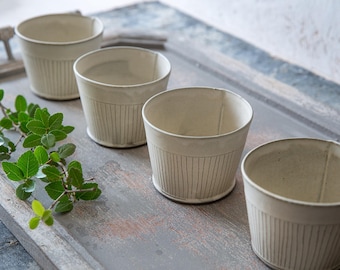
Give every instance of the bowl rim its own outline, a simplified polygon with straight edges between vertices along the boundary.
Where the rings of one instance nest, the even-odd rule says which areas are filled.
[[[133,46],[115,46],[113,47],[101,48],[88,52],[77,58],[73,65],[73,68],[75,75],[81,78],[85,81],[94,84],[111,88],[119,87],[120,88],[124,88],[126,89],[133,88],[141,86],[150,85],[165,79],[165,78],[169,77],[172,70],[172,67],[170,62],[167,57],[165,57],[162,53],[149,49]],[[139,84],[131,84],[127,85],[115,84],[111,84],[98,81],[91,79],[90,79],[82,74],[77,70],[77,67],[78,63],[89,56],[101,53],[105,53],[107,51],[112,51],[114,50],[116,51],[121,50],[130,50],[141,51],[149,53],[155,55],[157,55],[157,57],[161,57],[167,63],[168,69],[166,73],[162,76],[154,80]]]
[[[222,137],[237,133],[238,132],[249,127],[252,121],[254,115],[254,111],[252,107],[248,101],[244,98],[238,94],[230,90],[223,88],[203,86],[192,86],[188,87],[175,88],[165,91],[161,92],[153,96],[146,101],[142,108],[142,117],[146,123],[159,132],[169,136],[177,138],[190,139],[213,139]],[[193,89],[197,89],[219,91],[224,91],[234,96],[243,102],[249,109],[251,114],[247,122],[237,129],[229,132],[215,135],[198,136],[186,135],[182,135],[171,132],[166,131],[157,127],[148,120],[145,114],[145,110],[149,103],[154,99],[161,95],[167,95],[169,92],[191,90]]]
[[[251,180],[247,173],[245,169],[245,165],[250,156],[255,152],[261,148],[267,147],[273,144],[287,142],[295,142],[304,141],[319,142],[337,145],[340,147],[340,143],[336,141],[317,138],[302,137],[298,137],[294,138],[287,138],[269,141],[262,144],[252,149],[246,154],[242,160],[241,165],[241,172],[243,181],[245,181],[254,188],[260,192],[270,197],[286,203],[290,203],[304,206],[315,207],[340,207],[340,197],[338,202],[311,202],[294,199],[288,198],[265,189]]]
[[[104,26],[102,22],[99,18],[91,16],[86,16],[76,13],[54,13],[50,14],[47,14],[26,19],[15,26],[14,30],[16,35],[25,41],[37,44],[55,46],[60,46],[78,44],[84,43],[84,42],[95,39],[103,34],[104,30]],[[100,30],[95,34],[85,38],[77,40],[71,41],[58,42],[56,41],[46,41],[32,38],[28,37],[21,33],[20,28],[23,24],[46,17],[79,17],[84,19],[88,19],[97,22],[100,28]]]

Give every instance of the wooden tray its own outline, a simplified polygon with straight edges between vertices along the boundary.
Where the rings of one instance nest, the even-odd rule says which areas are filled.
[[[75,126],[75,130],[70,136],[69,140],[77,145],[76,159],[82,162],[85,175],[89,177],[95,177],[103,192],[100,198],[93,202],[79,202],[71,213],[57,216],[54,227],[41,226],[36,231],[30,231],[27,222],[33,214],[28,203],[15,199],[13,186],[1,171],[0,191],[0,218],[41,266],[45,269],[217,269],[268,269],[254,254],[251,247],[241,172],[237,171],[237,185],[230,195],[214,203],[199,205],[188,205],[176,203],[164,197],[154,189],[151,179],[151,170],[147,146],[128,149],[112,149],[99,146],[86,135],[86,125],[80,100],[57,102],[42,99],[32,94],[25,74],[18,74],[0,80],[0,87],[6,90],[6,101],[11,104],[17,94],[24,94],[29,101],[48,107],[52,112],[62,111],[65,115],[65,124]],[[330,129],[326,120],[321,125],[312,107],[322,108],[330,122],[335,113],[322,105],[305,97],[295,89],[265,76],[226,56],[203,48],[193,49],[193,44],[179,41],[170,38],[164,43],[151,48],[161,52],[172,62],[172,71],[169,88],[192,86],[208,86],[226,88],[239,94],[249,101],[255,112],[244,153],[261,144],[271,140],[290,137],[310,137],[333,139],[339,135]],[[48,202],[41,194],[35,194],[40,200]],[[303,106],[308,101],[309,106]]]

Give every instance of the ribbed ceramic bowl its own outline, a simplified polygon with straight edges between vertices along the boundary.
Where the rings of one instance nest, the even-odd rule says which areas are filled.
[[[302,269],[315,270],[340,269],[340,145],[334,142],[315,139],[299,138],[275,141],[262,145],[248,153],[243,160],[241,166],[244,182],[245,193],[251,236],[251,241],[254,252],[269,266],[276,269]]]
[[[84,55],[77,60],[74,65],[74,69],[84,112],[87,124],[87,131],[89,136],[95,141],[100,144],[110,147],[124,148],[138,146],[146,143],[145,132],[142,117],[142,107],[148,98],[160,92],[166,90],[171,70],[171,65],[167,58],[155,51],[134,47],[113,47],[111,48],[97,50]]]
[[[245,143],[253,113],[251,106],[247,101],[238,95],[228,90],[203,87],[191,87],[162,92],[148,100],[143,107],[143,115],[149,152],[153,174],[153,184],[158,191],[169,198],[180,202],[191,203],[201,203],[214,201],[223,197],[233,190],[235,183],[235,175]]]
[[[15,32],[18,37],[20,47],[27,75],[31,85],[31,90],[36,94],[44,98],[55,100],[65,100],[78,98],[79,95],[73,71],[73,65],[75,60],[80,56],[90,51],[100,48],[104,28],[102,23],[97,18],[93,18],[69,13],[71,14],[53,14],[41,16],[29,19],[22,22],[15,28]]]

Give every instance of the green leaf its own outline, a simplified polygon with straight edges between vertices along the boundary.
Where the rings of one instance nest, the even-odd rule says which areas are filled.
[[[36,147],[37,146],[41,144],[41,142],[42,136],[40,135],[34,134],[30,134],[30,135],[26,137],[23,143],[23,147],[28,148]]]
[[[45,165],[44,165],[40,167],[38,172],[35,176],[35,178],[37,178],[41,181],[46,183],[50,183],[49,179],[48,179],[44,173],[42,172],[42,168],[43,169]]]
[[[9,141],[8,144],[8,146],[13,153],[16,149],[16,145],[11,141]]]
[[[61,159],[58,152],[52,152],[51,154],[50,152],[50,157],[52,161],[56,162],[60,162]]]
[[[76,148],[76,146],[74,144],[70,143],[66,144],[65,144],[59,147],[57,152],[59,153],[60,158],[66,158],[70,156],[75,152]]]
[[[17,124],[18,122],[18,113],[14,112],[13,113],[9,112],[8,111],[8,116],[13,122]]]
[[[41,217],[41,218],[44,222],[50,218],[52,214],[52,211],[49,209],[48,209],[44,211],[42,216]]]
[[[89,189],[93,189],[95,190],[80,192],[76,192],[76,198],[79,200],[94,200],[98,198],[101,194],[101,190],[98,188],[98,184],[96,183],[84,183],[81,188],[82,190]]]
[[[78,188],[80,188],[83,184],[84,181],[82,173],[79,169],[73,168],[72,167],[69,171],[68,180],[67,178],[67,183],[69,183]]]
[[[53,216],[51,215],[44,221],[47,226],[52,226],[54,222]]]
[[[30,118],[28,114],[22,111],[20,111],[18,115],[18,118],[19,122],[27,122]]]
[[[15,107],[18,112],[21,111],[26,111],[27,107],[27,103],[25,98],[22,95],[18,95],[16,98],[15,103]]]
[[[9,160],[11,156],[9,154],[5,153],[1,153],[0,156],[0,161],[7,160]]]
[[[50,130],[56,130],[61,128],[62,127],[63,115],[62,113],[58,113],[54,114],[50,116],[48,122],[49,120],[49,126]]]
[[[52,182],[57,181],[61,179],[61,174],[59,170],[56,167],[52,166],[45,166],[42,170],[42,171],[46,176],[47,179]]]
[[[45,211],[45,207],[41,204],[41,202],[37,200],[33,200],[32,203],[32,209],[35,214],[39,217],[42,217]]]
[[[81,173],[82,171],[82,167],[80,162],[73,160],[75,161],[71,161],[68,166],[68,171],[69,173],[72,168],[78,169]]]
[[[6,118],[2,118],[0,121],[0,126],[6,129],[11,129],[13,127],[12,122],[10,119]]]
[[[47,110],[45,109],[43,109],[37,108],[35,112],[34,117],[35,119],[41,121],[44,125],[47,128],[49,125],[49,114]]]
[[[28,151],[26,152],[20,156],[17,162],[17,166],[20,168],[23,173],[25,178],[29,178],[33,176],[38,172],[39,168],[39,164],[37,159],[33,153],[34,152]]]
[[[4,96],[4,90],[2,89],[0,89],[0,101],[2,101]]]
[[[26,126],[31,132],[35,134],[42,135],[46,134],[47,130],[47,129],[44,124],[44,123],[38,120],[32,120],[28,122]]]
[[[33,230],[37,228],[40,222],[40,217],[36,217],[38,216],[31,218],[31,220],[29,222],[29,228]]]
[[[7,148],[7,147],[11,147],[12,149],[12,146],[14,143],[10,141],[11,140],[6,137],[2,135],[2,137],[0,134],[0,146],[3,146]]]
[[[7,146],[3,145],[2,141],[3,143],[3,141],[1,137],[0,138],[0,152],[3,153],[8,153],[9,152],[9,148],[8,150]]]
[[[23,184],[23,190],[25,190],[25,192],[30,193],[28,192],[32,193],[35,189],[35,181],[31,179],[27,179]]]
[[[48,194],[51,198],[55,200],[64,192],[64,188],[61,181],[55,181],[57,182],[52,182],[45,186],[45,189]]]
[[[19,128],[23,133],[28,134],[29,132],[28,128],[27,127],[27,122],[20,122]]]
[[[25,179],[24,173],[22,171],[15,163],[9,162],[4,162],[6,161],[2,162],[2,167],[4,171],[9,179],[15,181],[19,181]]]
[[[33,118],[37,109],[39,108],[39,105],[31,103],[28,105],[27,111],[29,116]]]
[[[36,175],[34,176],[37,178],[41,180],[45,178],[47,177],[46,176],[42,171],[46,166],[50,166],[48,165],[43,165],[41,166],[40,166],[38,171]],[[46,179],[46,181],[42,180],[45,182],[50,182]]]
[[[74,127],[72,126],[63,126],[61,130],[65,132],[67,134],[71,133],[74,129]]]
[[[60,213],[68,212],[72,210],[73,208],[73,202],[70,200],[66,200],[68,201],[61,201],[56,205],[55,212]]]
[[[40,165],[45,164],[49,159],[48,154],[46,150],[43,146],[40,145],[35,148],[34,153],[35,157],[36,157],[39,164]]]
[[[55,137],[54,135],[49,133],[50,134],[44,134],[41,138],[41,143],[48,149],[53,147],[54,145],[55,147],[55,141],[56,143]]]
[[[16,189],[16,195],[19,199],[24,200],[28,199],[31,195],[31,192],[26,192],[26,188],[24,184],[19,185]]]
[[[55,140],[58,141],[59,141],[63,140],[67,138],[67,134],[64,132],[60,130],[51,130],[49,133],[54,135],[55,136]]]

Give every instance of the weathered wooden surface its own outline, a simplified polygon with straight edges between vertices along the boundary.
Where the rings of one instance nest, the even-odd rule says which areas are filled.
[[[111,149],[97,145],[86,135],[86,125],[80,101],[54,102],[38,98],[30,92],[28,80],[22,75],[16,75],[0,81],[0,87],[5,89],[8,102],[12,102],[16,94],[24,94],[30,101],[49,107],[53,111],[62,111],[65,115],[66,123],[77,127],[68,139],[78,146],[75,157],[82,162],[85,174],[90,177],[95,177],[104,192],[96,202],[79,202],[71,213],[58,216],[56,224],[51,228],[42,226],[38,231],[30,231],[27,227],[27,221],[32,215],[27,204],[14,198],[12,184],[8,182],[2,174],[0,187],[4,196],[0,197],[0,217],[37,261],[45,268],[74,269],[258,269],[268,269],[251,250],[249,230],[241,175],[238,170],[236,187],[230,195],[214,203],[199,205],[186,205],[173,202],[165,198],[154,189],[151,179],[151,170],[147,148],[143,146],[131,149]],[[171,39],[160,50],[169,59],[173,65],[169,88],[182,87],[195,85],[227,88],[240,94],[250,102],[254,109],[254,119],[248,137],[245,151],[271,140],[289,137],[311,137],[337,139],[337,134],[311,115],[315,114],[314,105],[332,120],[337,113],[312,100],[308,103],[312,106],[304,106],[305,99],[292,88],[248,68],[238,62],[219,54],[190,48]],[[38,198],[47,201],[41,194],[36,194]]]

